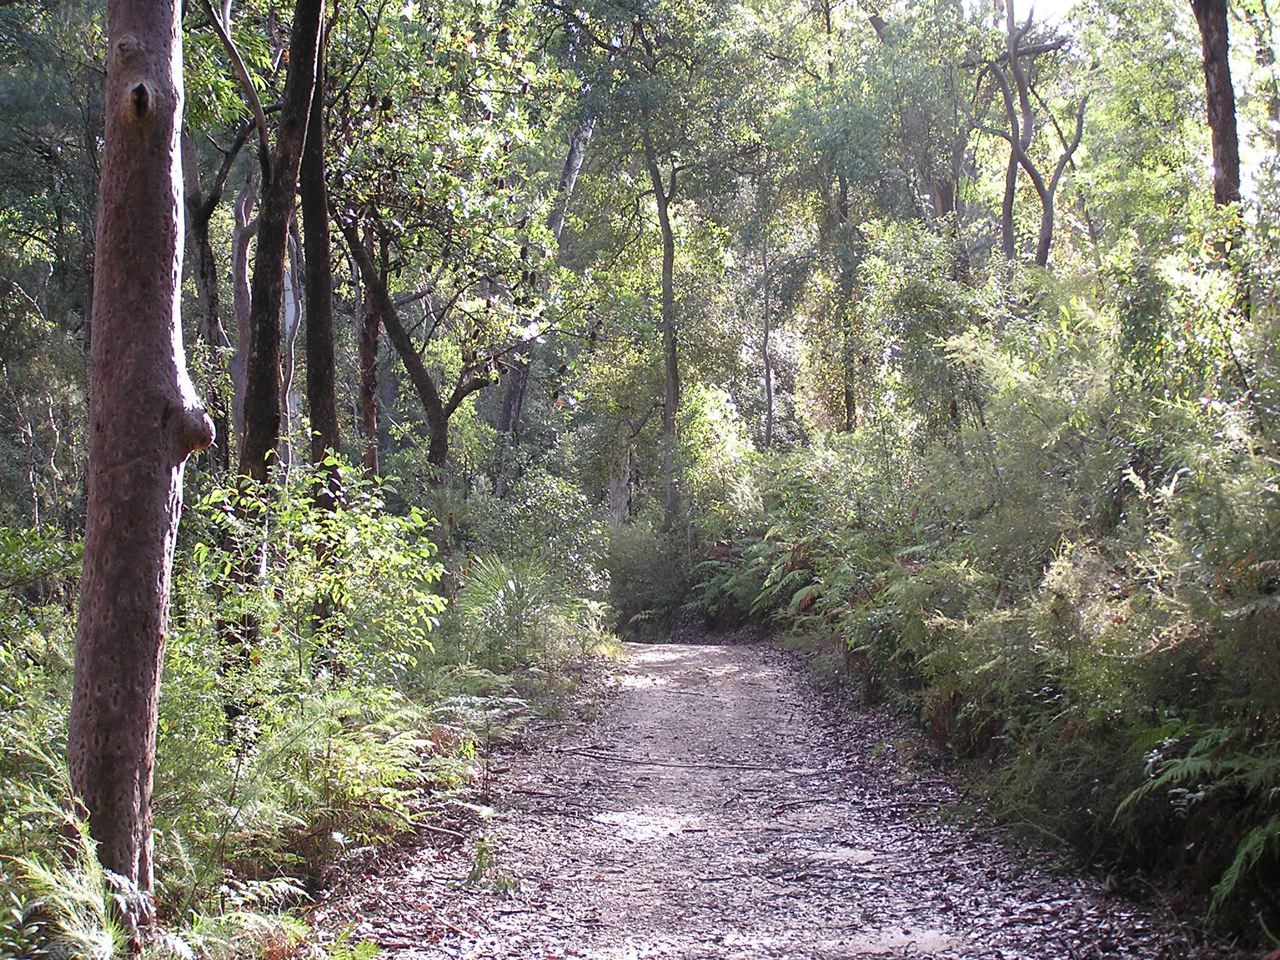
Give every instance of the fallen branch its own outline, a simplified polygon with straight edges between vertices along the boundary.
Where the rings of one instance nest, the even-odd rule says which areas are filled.
[[[418,826],[422,829],[428,832],[451,837],[461,841],[466,841],[468,838],[465,834],[456,830],[427,823],[419,823]]]

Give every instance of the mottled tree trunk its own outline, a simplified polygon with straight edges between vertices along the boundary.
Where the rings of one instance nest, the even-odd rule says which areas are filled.
[[[1224,205],[1239,201],[1241,178],[1235,100],[1229,64],[1228,0],[1192,0],[1191,4],[1202,40],[1203,67],[1206,85],[1207,111],[1211,134],[1214,169],[1214,197],[1216,205]]]
[[[230,366],[233,394],[232,411],[235,443],[240,442],[244,432],[244,407],[248,352],[250,339],[250,308],[251,302],[249,250],[250,243],[257,230],[257,221],[254,215],[257,198],[255,177],[251,169],[237,197],[235,205],[235,221],[232,240],[231,261],[233,304],[237,334],[236,343]]]
[[[179,131],[183,100],[180,13],[176,0],[109,0],[105,145],[100,192],[93,305],[88,486],[84,564],[68,744],[69,767],[74,790],[85,807],[103,866],[149,892],[153,882],[151,804],[160,675],[184,464],[189,455],[212,443],[212,424],[196,398],[183,358],[179,314],[183,221]]]
[[[765,404],[764,446],[767,450],[772,447],[774,424],[774,394],[773,371],[770,340],[772,323],[770,266],[768,252],[767,230],[762,240],[761,260],[763,296],[763,332],[761,350],[763,364]]]
[[[610,530],[616,533],[622,528],[630,513],[631,448],[628,443],[618,453],[611,465],[608,486],[608,522]]]
[[[323,0],[297,0],[291,29],[288,68],[281,114],[270,164],[270,182],[263,184],[255,259],[251,289],[250,333],[246,370],[243,435],[240,446],[240,473],[263,482],[270,472],[270,455],[279,443],[281,421],[281,315],[288,234],[294,212],[300,165],[315,87],[324,8]]]

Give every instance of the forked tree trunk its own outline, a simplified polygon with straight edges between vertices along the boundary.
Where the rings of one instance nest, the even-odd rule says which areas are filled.
[[[176,0],[108,0],[105,148],[101,179],[93,305],[88,486],[84,564],[68,743],[69,767],[74,790],[85,807],[102,864],[147,892],[153,885],[151,800],[159,686],[185,459],[212,443],[212,424],[195,396],[182,352],[179,310],[183,225],[179,129],[183,103],[180,10]]]
[[[1235,101],[1229,62],[1228,0],[1192,0],[1191,4],[1202,40],[1203,67],[1206,85],[1207,111],[1211,134],[1214,170],[1214,197],[1216,205],[1224,205],[1239,201],[1241,179]]]
[[[382,239],[381,260],[384,268],[380,272],[354,222],[345,222],[339,217],[339,228],[360,271],[368,304],[377,311],[388,339],[401,360],[422,406],[429,433],[427,461],[437,469],[434,483],[442,483],[449,452],[449,420],[469,396],[493,384],[490,361],[463,368],[447,396],[440,388],[426,365],[412,336],[400,320],[396,306],[386,287],[387,241]]]
[[[324,10],[323,0],[297,0],[290,37],[289,62],[279,126],[269,168],[271,180],[263,185],[251,295],[250,335],[247,356],[243,433],[240,446],[240,472],[258,481],[266,481],[270,471],[269,457],[279,443],[281,414],[281,315],[288,234],[294,212],[300,165],[316,82],[319,47]]]
[[[1005,9],[1008,35],[1006,60],[1012,84],[999,63],[991,63],[990,69],[1002,95],[1010,131],[1000,134],[1009,142],[1011,152],[1006,171],[1005,189],[1002,207],[1002,251],[1008,259],[1014,255],[1014,203],[1019,167],[1026,172],[1036,192],[1041,208],[1041,216],[1033,262],[1040,267],[1047,266],[1054,233],[1056,194],[1062,179],[1082,139],[1088,95],[1082,96],[1076,108],[1074,136],[1068,141],[1063,133],[1062,152],[1048,177],[1032,159],[1029,152],[1035,133],[1035,116],[1031,104],[1033,92],[1023,59],[1056,47],[1035,45],[1023,48],[1020,43],[1034,22],[1029,17],[1021,27],[1016,26],[1011,2]]]
[[[367,308],[377,312],[389,339],[402,361],[422,405],[429,433],[427,462],[438,468],[443,468],[448,458],[449,448],[448,421],[460,401],[456,396],[446,402],[413,342],[412,338],[399,319],[398,312],[372,257],[361,240],[356,226],[338,222],[352,255],[359,267],[364,284]]]

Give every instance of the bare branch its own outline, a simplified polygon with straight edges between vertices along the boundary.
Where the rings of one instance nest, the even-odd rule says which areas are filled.
[[[1056,38],[1052,40],[1018,47],[1018,57],[1024,59],[1030,59],[1042,54],[1060,50],[1067,46],[1068,42],[1066,38]],[[1010,55],[1007,50],[990,60],[969,60],[961,62],[960,67],[968,69],[1001,65],[1008,63]]]
[[[270,147],[269,134],[265,114],[256,88],[234,41],[230,34],[230,0],[224,2],[223,13],[228,19],[224,20],[214,9],[210,0],[204,0],[205,8],[214,29],[227,52],[258,131],[260,160],[263,173],[263,183],[270,181]]]
[[[1069,144],[1064,144],[1064,151],[1056,166],[1049,185],[1049,195],[1051,199],[1054,194],[1064,172],[1081,142],[1083,134],[1086,109],[1088,101],[1088,94],[1082,97],[1077,109],[1074,134]]]

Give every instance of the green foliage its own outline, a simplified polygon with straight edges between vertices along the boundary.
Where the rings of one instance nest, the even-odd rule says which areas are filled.
[[[173,609],[160,710],[154,809],[157,900],[169,934],[201,957],[218,958],[302,948],[308,930],[290,912],[307,898],[307,885],[342,851],[404,833],[421,815],[420,790],[457,790],[471,777],[477,746],[516,726],[529,704],[512,696],[511,673],[521,671],[521,689],[534,693],[610,642],[607,608],[586,590],[603,588],[594,560],[594,514],[578,493],[548,474],[530,473],[511,504],[489,503],[485,522],[510,559],[486,556],[463,565],[456,608],[446,616],[433,522],[413,508],[390,512],[384,485],[365,482],[351,465],[336,460],[321,470],[294,468],[286,482],[267,488],[212,483],[203,476],[188,508],[176,557]],[[100,868],[83,824],[75,820],[63,761],[80,547],[52,531],[0,529],[0,666],[0,782],[0,876],[8,896],[0,916],[0,949],[17,956],[69,955],[110,958],[121,948],[120,893]],[[334,465],[346,480],[343,495],[331,511],[315,501],[319,484]],[[366,956],[368,946],[346,943],[329,955]],[[244,556],[260,557],[259,576],[240,576]],[[511,539],[498,541],[503,523]]]
[[[643,634],[652,633],[663,635],[683,604],[688,585],[688,571],[691,565],[687,553],[670,533],[661,531],[659,520],[651,513],[611,531],[607,561],[611,587],[611,601],[621,627]]]
[[[344,495],[333,510],[324,509],[314,499],[323,482],[323,471],[295,470],[283,485],[261,488],[214,485],[191,505],[182,534],[191,562],[178,567],[172,652],[179,659],[190,649],[193,659],[209,664],[208,650],[229,646],[216,635],[220,616],[256,620],[260,627],[253,652],[301,677],[340,669],[345,677],[377,684],[407,675],[430,644],[429,636],[437,626],[445,602],[434,590],[443,572],[431,534],[432,521],[414,507],[397,514],[388,511],[383,488],[361,479],[358,471],[346,464]],[[257,670],[243,696],[246,703],[285,679]],[[265,576],[247,579],[237,573],[245,555],[265,558]],[[323,629],[316,629],[317,609],[323,609]],[[223,656],[233,659],[238,655],[233,642]]]
[[[529,467],[513,482],[502,500],[476,492],[468,498],[464,518],[456,542],[468,551],[488,550],[507,560],[541,566],[545,577],[558,581],[576,597],[604,599],[608,586],[603,560],[605,533],[599,508],[592,504],[577,484],[542,467]]]
[[[493,556],[482,556],[472,561],[464,574],[464,583],[457,596],[458,613],[467,643],[474,646],[474,656],[488,668],[499,672],[510,663],[549,659],[573,631],[558,618],[570,602],[569,596],[550,577],[548,568],[534,560],[506,561]]]
[[[1262,739],[1257,730],[1247,732],[1237,727],[1195,728],[1188,724],[1172,723],[1144,732],[1136,744],[1154,743],[1147,755],[1148,779],[1122,802],[1117,813],[1118,818],[1152,802],[1155,796],[1174,807],[1179,817],[1192,822],[1215,822],[1217,830],[1227,829],[1236,847],[1214,887],[1210,910],[1219,910],[1248,889],[1258,870],[1274,863],[1280,851],[1280,816],[1275,807],[1280,794],[1280,744],[1274,739]],[[1222,852],[1209,847],[1208,856],[1220,856]]]
[[[434,424],[383,342],[378,365],[381,467],[399,483],[370,483],[344,463],[345,495],[332,511],[316,503],[322,477],[305,467],[266,487],[226,483],[189,467],[161,705],[156,814],[161,913],[198,954],[300,953],[307,931],[290,912],[314,874],[346,846],[389,836],[413,820],[412,791],[459,787],[485,744],[516,729],[544,692],[571,688],[580,658],[611,643],[610,623],[659,637],[689,608],[720,625],[762,620],[841,651],[840,671],[917,716],[939,743],[970,762],[1004,816],[1113,864],[1158,869],[1204,895],[1224,925],[1254,914],[1276,927],[1279,690],[1276,430],[1280,420],[1280,250],[1273,14],[1255,0],[1237,4],[1233,54],[1248,180],[1244,205],[1210,210],[1199,42],[1189,8],[1153,0],[1088,0],[1064,27],[1033,20],[1025,37],[1034,164],[1049,172],[1088,93],[1082,143],[1060,172],[1050,268],[1023,267],[1043,194],[1010,161],[996,73],[1009,43],[996,7],[927,0],[901,6],[657,0],[638,9],[590,0],[570,8],[521,0],[454,0],[434,5],[338,5],[328,28],[325,161],[336,218],[364,238],[439,396]],[[61,767],[86,469],[86,353],[102,111],[102,14],[96,6],[0,3],[0,605],[0,875],[17,897],[0,903],[0,950],[26,954],[59,939],[87,956],[112,949],[114,892],[72,819]],[[210,239],[226,305],[232,197],[258,167],[242,94],[202,6],[185,16],[186,133],[211,212]],[[235,7],[231,33],[275,125],[287,69],[282,11],[251,3]],[[663,251],[652,174],[671,197],[675,348],[683,391],[674,439],[664,430]],[[229,400],[231,344],[211,344],[203,326],[189,340],[201,389]],[[341,268],[334,289],[339,331],[358,325],[368,291]],[[528,360],[521,421],[506,430],[508,365]],[[336,344],[342,407],[361,370],[344,338]],[[566,140],[586,150],[571,192]],[[680,497],[673,516],[663,506],[671,461]],[[1000,254],[1007,201],[1014,257]],[[289,426],[305,447],[305,410]],[[334,956],[368,953],[344,940]]]
[[[1277,908],[1270,883],[1280,865],[1277,835],[1280,703],[1276,696],[1273,530],[1278,520],[1274,462],[1267,456],[1254,397],[1239,376],[1242,356],[1259,394],[1277,373],[1248,346],[1256,334],[1230,309],[1232,276],[1171,252],[1158,266],[1116,258],[1108,282],[1092,288],[1036,277],[980,287],[949,281],[947,245],[916,242],[907,261],[896,229],[881,233],[865,269],[864,307],[880,320],[886,363],[879,375],[881,420],[797,454],[770,456],[757,469],[764,514],[707,552],[695,569],[694,604],[713,620],[771,619],[807,636],[837,637],[869,697],[889,697],[913,711],[942,746],[975,762],[999,812],[1054,842],[1072,842],[1094,858],[1170,871],[1203,892],[1222,923],[1238,924],[1249,911],[1271,923]]]

